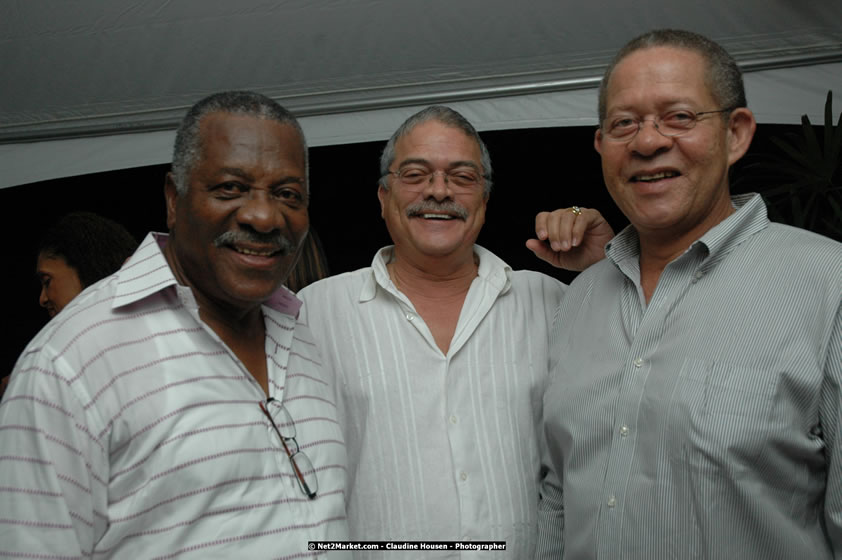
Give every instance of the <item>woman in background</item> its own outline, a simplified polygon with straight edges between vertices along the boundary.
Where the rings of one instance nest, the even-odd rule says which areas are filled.
[[[89,212],[74,212],[63,217],[45,233],[39,246],[36,267],[36,273],[41,284],[39,303],[52,318],[85,288],[118,270],[123,263],[137,248],[138,243],[123,226],[111,220]]]

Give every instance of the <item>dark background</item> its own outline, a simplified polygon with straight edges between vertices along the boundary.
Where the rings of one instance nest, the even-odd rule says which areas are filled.
[[[166,231],[163,185],[168,165],[159,165],[46,181],[0,190],[0,203],[7,217],[0,228],[10,254],[2,280],[7,307],[6,333],[0,354],[0,375],[8,374],[28,341],[47,323],[48,315],[37,303],[40,287],[34,274],[37,245],[42,231],[69,211],[88,210],[121,222],[140,242],[148,231]],[[491,153],[494,170],[494,186],[488,206],[486,224],[477,242],[497,254],[515,269],[537,269],[569,283],[575,275],[554,269],[533,256],[524,244],[534,233],[534,216],[540,211],[575,205],[598,208],[617,231],[628,224],[603,187],[599,157],[593,149],[593,127],[568,127],[484,132],[482,136]],[[382,220],[376,194],[380,154],[384,142],[310,148],[311,209],[311,225],[321,237],[333,275],[369,265],[375,252],[390,241]],[[799,128],[787,125],[759,125],[751,153],[775,152],[768,139]],[[738,163],[731,185],[747,171]]]

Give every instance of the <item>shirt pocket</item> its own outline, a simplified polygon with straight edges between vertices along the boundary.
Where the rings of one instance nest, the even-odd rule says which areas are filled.
[[[671,457],[701,470],[733,473],[754,468],[769,439],[773,423],[774,403],[779,377],[776,372],[721,362],[687,359],[683,363],[671,404],[670,425],[667,429]]]

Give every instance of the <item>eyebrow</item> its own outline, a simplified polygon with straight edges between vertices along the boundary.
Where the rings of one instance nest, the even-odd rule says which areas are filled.
[[[690,107],[698,105],[698,101],[688,98],[673,98],[668,100],[659,102],[657,105],[658,112],[670,110],[676,105],[686,105]],[[606,115],[610,115],[614,113],[639,113],[638,109],[632,105],[619,105],[606,110]]]
[[[221,167],[217,172],[218,175],[233,175],[248,181],[252,181],[255,179],[248,173],[241,168],[227,167]]]
[[[252,175],[240,168],[230,167],[223,167],[219,169],[219,174],[224,174],[236,176],[248,182],[254,182],[254,178]],[[305,185],[305,181],[304,177],[289,175],[274,183],[277,185],[293,183],[297,182]]]
[[[467,161],[456,161],[448,163],[448,169],[451,169],[459,167],[470,167],[480,172],[480,166],[474,162],[469,160]],[[421,158],[407,158],[398,165],[399,169],[407,165],[416,164],[424,165],[432,168],[432,164],[428,160]]]

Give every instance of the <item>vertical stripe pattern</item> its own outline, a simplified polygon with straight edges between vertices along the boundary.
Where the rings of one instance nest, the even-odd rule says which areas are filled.
[[[349,491],[348,514],[352,538],[375,540],[506,540],[508,551],[491,553],[497,558],[527,559],[534,554],[540,453],[538,439],[543,393],[546,384],[549,327],[565,286],[545,275],[523,271],[514,272],[489,251],[476,246],[480,270],[466,297],[448,354],[444,356],[409,300],[394,287],[385,268],[392,249],[384,247],[375,258],[372,267],[320,281],[302,290],[302,320],[308,323],[322,349],[326,366],[336,372],[349,458]],[[451,551],[434,555],[430,551],[415,558],[472,558],[483,554]],[[359,554],[359,558],[403,557],[399,552]]]
[[[542,558],[559,558],[552,545],[562,533],[566,558],[633,559],[753,559],[832,558],[842,550],[842,330],[842,245],[809,232],[768,222],[761,197],[734,197],[738,211],[710,231],[665,268],[648,306],[641,295],[636,234],[628,228],[609,244],[608,259],[585,271],[569,288],[553,332],[553,364],[544,403],[548,474],[542,485],[540,537]]]

